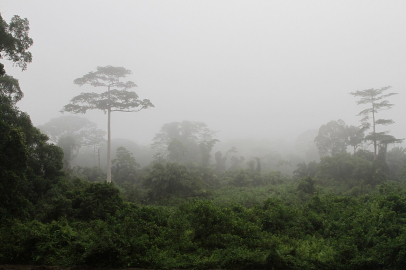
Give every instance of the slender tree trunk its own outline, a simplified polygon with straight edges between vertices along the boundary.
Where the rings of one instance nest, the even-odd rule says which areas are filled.
[[[108,142],[107,165],[107,183],[111,183],[111,136],[110,125],[111,111],[109,107],[108,112]]]
[[[373,111],[372,109],[373,119],[373,134],[374,150],[374,159],[375,161],[377,157],[376,150],[376,139],[375,124],[374,106],[374,103],[372,103],[372,107]]]
[[[108,110],[108,140],[107,164],[107,183],[111,183],[111,130],[110,126],[111,116],[111,110],[110,91],[110,86],[108,86],[108,103],[109,101]]]
[[[100,145],[98,149],[97,147],[98,155],[98,165],[99,169],[101,169],[100,154]]]

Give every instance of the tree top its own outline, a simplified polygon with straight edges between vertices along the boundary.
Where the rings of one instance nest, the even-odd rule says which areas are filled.
[[[28,51],[27,51],[29,47],[33,45],[33,40],[28,35],[29,29],[29,22],[26,18],[22,19],[17,15],[13,16],[9,24],[6,23],[0,15],[0,59],[6,56],[8,60],[12,61],[15,66],[21,67],[24,71],[27,67],[27,63],[32,62],[32,54]],[[0,70],[1,75],[5,74],[3,67],[1,67]]]
[[[123,78],[133,73],[131,71],[122,67],[114,67],[109,65],[109,66],[102,67],[98,66],[95,72],[90,72],[82,77],[74,80],[74,83],[81,86],[85,84],[89,84],[96,87],[99,86],[118,86],[119,83],[121,87],[131,88],[136,86],[134,82],[120,83],[118,79]]]
[[[372,89],[359,90],[355,92],[353,92],[349,93],[355,97],[361,97],[361,98],[357,103],[358,105],[363,104],[374,103],[377,101],[381,100],[390,96],[398,94],[399,93],[395,93],[383,94],[383,92],[384,92],[391,88],[391,86],[388,86],[377,89],[371,88]]]

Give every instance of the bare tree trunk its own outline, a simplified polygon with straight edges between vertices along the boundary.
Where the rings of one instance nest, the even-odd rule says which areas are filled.
[[[98,149],[97,147],[98,155],[98,165],[99,169],[101,169],[100,154],[100,145]]]
[[[109,107],[108,112],[108,142],[107,165],[107,183],[111,183],[111,136],[110,125],[111,111]]]
[[[376,140],[375,124],[374,106],[374,103],[372,103],[372,107],[373,121],[373,134],[374,150],[374,159],[375,161],[377,157],[376,150],[377,150],[376,147],[377,149]]]
[[[107,183],[111,183],[111,129],[110,125],[111,117],[111,109],[110,90],[110,86],[108,86],[108,126],[108,144],[107,163]]]

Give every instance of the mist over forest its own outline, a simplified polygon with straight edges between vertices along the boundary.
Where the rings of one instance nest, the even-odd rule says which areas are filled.
[[[401,92],[405,87],[403,58],[405,60],[405,35],[400,27],[406,22],[402,12],[403,4],[396,1],[388,3],[362,1],[334,3],[297,3],[293,0],[282,3],[250,3],[243,1],[199,2],[176,1],[172,3],[157,1],[136,1],[116,3],[95,1],[60,3],[52,1],[2,1],[2,16],[7,22],[15,13],[30,20],[30,36],[35,40],[31,50],[34,60],[25,73],[5,61],[8,74],[19,78],[25,97],[18,106],[28,112],[35,126],[41,125],[61,115],[59,111],[73,97],[83,92],[97,91],[92,86],[75,86],[72,81],[100,66],[110,65],[124,67],[134,73],[126,78],[139,86],[134,89],[140,97],[150,99],[156,108],[135,114],[113,114],[112,138],[125,138],[148,146],[163,124],[187,120],[206,123],[210,129],[217,131],[217,138],[222,142],[232,139],[285,139],[293,143],[299,135],[310,129],[317,129],[328,121],[341,119],[349,125],[359,125],[359,109],[349,92],[392,85],[394,92]],[[399,137],[406,133],[401,117],[405,112],[406,96],[399,95],[392,110],[381,113],[383,118],[393,118],[397,124],[390,127],[392,134]],[[106,117],[99,111],[90,111],[84,116],[106,131]]]
[[[263,1],[51,1],[4,0],[0,4],[0,268],[41,266],[45,269],[64,268],[222,269],[404,269],[406,265],[406,91],[406,32],[405,1]]]

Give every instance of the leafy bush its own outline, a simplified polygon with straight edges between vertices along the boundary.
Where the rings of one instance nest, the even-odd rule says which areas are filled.
[[[158,163],[153,166],[153,167],[149,174],[144,177],[144,185],[149,191],[149,196],[151,201],[154,201],[166,199],[173,197],[193,197],[206,194],[206,184],[203,180],[199,172],[195,170],[191,170],[184,165],[173,163],[168,163],[165,165]]]
[[[48,192],[37,208],[37,216],[40,220],[47,221],[57,220],[58,218],[64,217],[71,220],[76,219],[85,221],[97,219],[106,219],[108,215],[114,215],[116,211],[122,207],[124,202],[119,193],[119,190],[111,184],[103,183],[90,183],[77,179],[72,181],[68,180],[62,180],[51,189]]]

